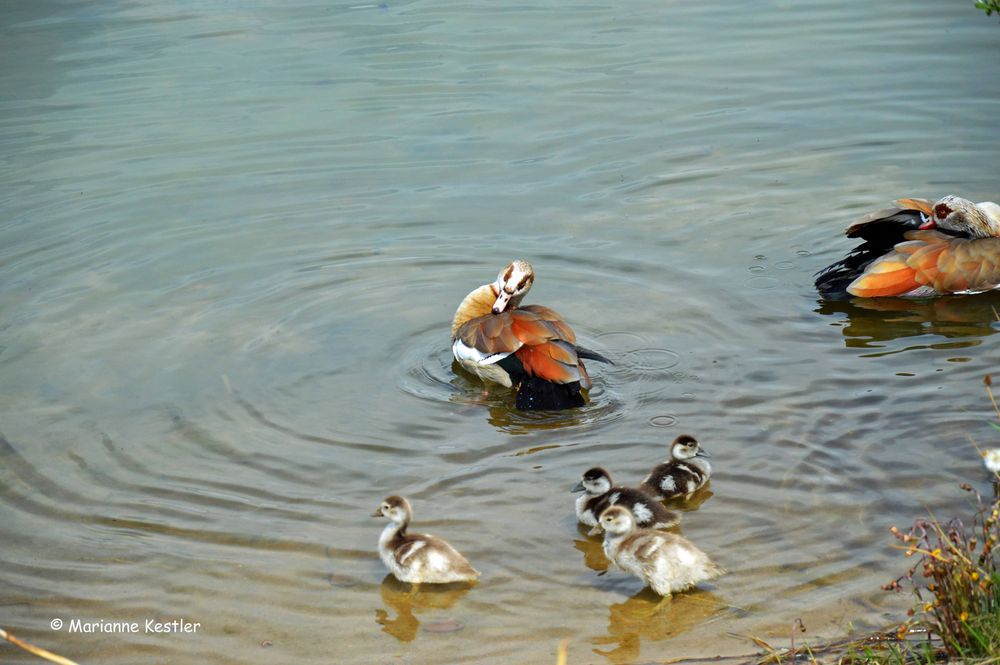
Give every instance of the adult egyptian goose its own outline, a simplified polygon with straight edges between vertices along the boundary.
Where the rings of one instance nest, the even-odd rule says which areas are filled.
[[[593,467],[584,473],[581,480],[571,491],[584,493],[575,501],[575,510],[579,521],[588,526],[595,527],[599,515],[610,505],[622,505],[628,507],[638,526],[658,529],[676,526],[680,520],[680,515],[667,509],[654,498],[640,489],[618,486],[614,486],[610,474],[602,467]]]
[[[895,207],[869,214],[848,228],[846,236],[865,240],[844,258],[819,272],[815,284],[822,296],[833,299],[853,296],[864,298],[885,296],[922,297],[981,292],[999,288],[1000,278],[1000,206],[992,202],[975,203],[955,196],[946,196],[935,203],[922,199],[900,199]]]
[[[593,535],[604,529],[604,553],[616,566],[642,580],[661,596],[667,596],[721,575],[726,572],[692,543],[682,536],[648,529],[637,529],[633,515],[624,506],[611,506],[602,512],[597,525],[589,533]]]
[[[535,279],[532,265],[522,260],[514,260],[500,272],[495,282],[478,287],[464,298],[456,311],[451,330],[453,356],[462,367],[483,379],[516,389],[515,407],[519,409],[561,409],[583,406],[585,400],[581,391],[590,388],[592,384],[582,360],[586,358],[606,362],[611,362],[599,354],[576,346],[574,332],[554,310],[538,305],[519,306]]]
[[[655,466],[638,487],[654,498],[662,500],[678,497],[688,498],[707,483],[711,474],[711,467],[708,461],[709,453],[701,448],[700,444],[692,435],[682,434],[675,438],[670,447],[670,459]]]
[[[412,518],[412,509],[409,502],[401,496],[388,496],[371,516],[388,518],[390,522],[382,532],[378,545],[380,557],[393,576],[402,582],[418,584],[424,583],[474,582],[481,574],[473,568],[465,558],[447,542],[434,536],[422,534],[408,534],[406,530]]]

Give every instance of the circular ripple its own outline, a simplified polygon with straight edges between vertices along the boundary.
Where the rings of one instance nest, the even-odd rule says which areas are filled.
[[[751,288],[763,290],[776,288],[779,284],[779,280],[772,277],[756,276],[747,281],[747,283]]]
[[[482,409],[491,425],[512,434],[524,434],[541,430],[580,426],[590,427],[622,418],[624,402],[608,382],[616,366],[591,361],[586,364],[595,385],[588,393],[588,402],[584,407],[557,411],[520,411],[514,408],[515,392],[497,384],[486,384],[460,367],[453,359],[449,346],[442,343],[442,330],[437,324],[410,335],[395,351],[399,358],[397,384],[404,392],[421,399]],[[643,341],[641,337],[621,333],[631,340]],[[621,354],[607,353],[613,357]]]
[[[600,340],[601,344],[606,346],[611,349],[616,349],[626,351],[631,351],[639,349],[648,344],[648,340],[640,335],[634,333],[623,331],[612,331],[597,335],[595,339]]]
[[[680,357],[678,353],[668,349],[646,348],[648,349],[638,349],[625,354],[633,363],[636,370],[643,372],[649,372],[664,371],[672,368],[678,365],[680,361]]]
[[[649,422],[652,426],[666,428],[674,426],[677,422],[677,417],[672,415],[659,415],[649,419]]]

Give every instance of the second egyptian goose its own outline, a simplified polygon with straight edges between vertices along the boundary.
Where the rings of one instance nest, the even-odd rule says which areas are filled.
[[[846,236],[865,240],[844,258],[819,272],[815,285],[825,298],[898,296],[905,297],[922,297],[983,292],[1000,287],[1000,206],[992,202],[977,203],[955,196],[946,196],[935,203],[922,199],[902,199],[896,202],[896,207],[869,214],[848,228]]]
[[[611,362],[599,354],[576,346],[576,335],[557,312],[539,305],[519,306],[534,281],[533,268],[527,261],[515,260],[501,270],[495,282],[478,287],[465,297],[456,311],[451,330],[453,356],[462,367],[483,379],[517,389],[515,407],[522,410],[537,409],[561,409],[583,406],[585,402],[582,391],[590,388],[592,384],[582,359],[586,358],[606,362]]]

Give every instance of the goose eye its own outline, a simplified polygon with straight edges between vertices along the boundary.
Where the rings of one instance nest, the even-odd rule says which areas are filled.
[[[938,204],[934,209],[934,216],[939,219],[943,219],[947,217],[953,211],[945,204]]]

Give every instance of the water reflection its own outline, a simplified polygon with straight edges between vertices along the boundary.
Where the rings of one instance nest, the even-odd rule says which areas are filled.
[[[592,638],[591,643],[600,646],[614,645],[609,649],[591,649],[594,653],[604,656],[612,663],[631,663],[639,660],[641,640],[660,641],[677,636],[726,611],[729,607],[721,598],[712,592],[699,589],[669,597],[660,597],[647,587],[623,602],[612,604],[609,608],[608,635]]]
[[[948,348],[959,348],[979,345],[982,338],[1000,331],[1000,293],[986,293],[973,296],[957,296],[918,300],[895,298],[857,299],[846,301],[819,301],[819,306],[815,311],[819,314],[841,316],[841,327],[847,348],[883,348],[883,342],[910,337],[933,334],[948,338],[967,338],[963,343],[950,343]]]
[[[382,626],[382,630],[402,642],[410,642],[415,639],[422,624],[415,614],[449,609],[470,590],[472,585],[463,583],[428,585],[413,585],[399,581],[389,573],[383,580],[380,589],[382,601],[388,609],[375,609],[375,621]],[[427,623],[423,629],[433,632],[450,632],[459,630],[464,626],[458,619],[448,616],[435,617],[433,621]],[[390,611],[395,613],[395,618],[390,618]]]
[[[688,498],[682,496],[669,499],[664,502],[667,507],[674,510],[680,510],[686,512],[690,512],[698,510],[707,501],[715,494],[711,490],[711,479],[706,484],[697,490]]]
[[[451,368],[455,375],[450,384],[454,391],[449,397],[453,403],[486,407],[488,413],[487,420],[494,427],[510,434],[526,434],[540,430],[550,430],[587,425],[613,417],[618,408],[617,403],[610,400],[600,399],[605,393],[596,387],[584,393],[587,403],[584,407],[555,411],[519,411],[514,406],[515,398],[513,390],[493,383],[487,384],[463,369],[454,361]]]
[[[588,568],[602,573],[608,570],[610,563],[603,550],[603,539],[594,539],[590,538],[585,535],[590,529],[579,524],[579,530],[585,537],[581,539],[575,539],[573,542],[575,548],[583,554],[583,563]]]

